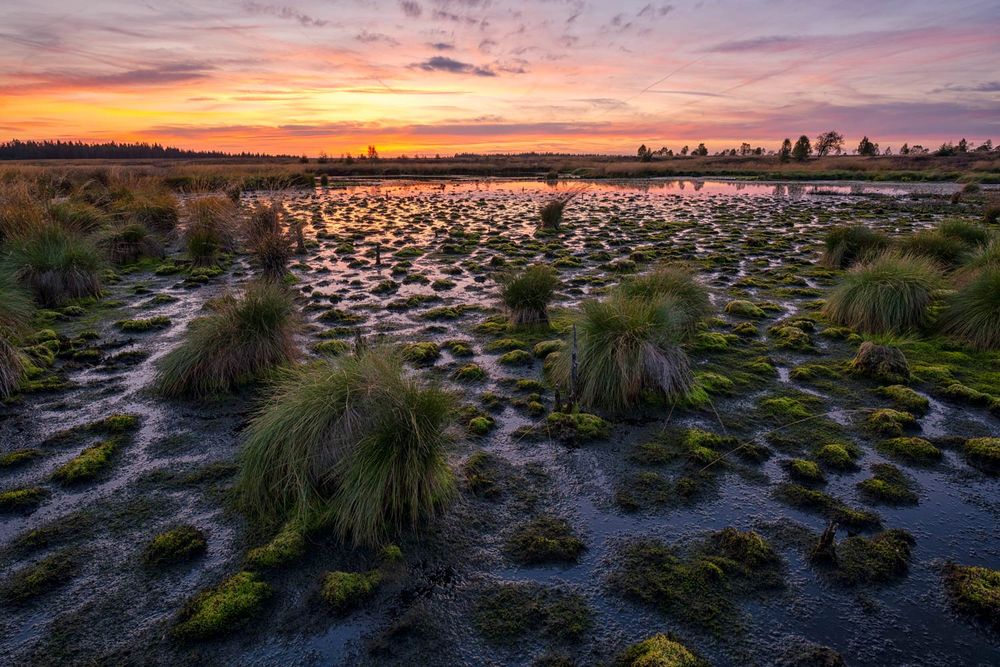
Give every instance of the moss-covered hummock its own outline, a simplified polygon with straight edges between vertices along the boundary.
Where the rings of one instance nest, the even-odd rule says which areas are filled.
[[[44,455],[41,450],[33,448],[25,448],[16,450],[0,455],[0,468],[10,468],[23,465]]]
[[[586,413],[573,413],[553,412],[547,416],[545,424],[546,431],[550,438],[571,444],[577,444],[589,441],[606,438],[610,432],[610,425],[604,420],[598,416]]]
[[[584,597],[574,592],[527,583],[506,583],[499,585],[484,593],[477,602],[474,609],[473,622],[479,632],[492,642],[507,642],[530,635],[543,635],[551,639],[562,640],[580,636],[592,626],[592,613]]]
[[[440,357],[440,350],[437,344],[432,342],[418,342],[405,345],[402,349],[402,356],[408,361],[418,364],[429,364]]]
[[[120,320],[116,322],[116,326],[123,332],[136,333],[146,332],[158,329],[162,329],[170,326],[171,322],[170,318],[166,316],[156,316],[149,318]]]
[[[944,569],[944,582],[952,602],[959,611],[979,617],[1000,631],[1000,570],[977,566],[964,566],[948,562]]]
[[[52,479],[68,484],[80,482],[92,479],[108,467],[115,452],[119,449],[121,442],[120,438],[113,437],[86,448],[78,455],[56,469],[53,473]]]
[[[777,497],[791,505],[799,508],[820,511],[830,519],[848,526],[859,528],[877,526],[880,522],[879,516],[871,512],[852,508],[839,499],[826,493],[794,483],[785,483],[778,486],[776,492]]]
[[[908,569],[912,547],[916,544],[914,538],[905,530],[894,529],[881,532],[869,538],[858,536],[848,537],[836,545],[836,565],[833,575],[843,583],[849,585],[886,582],[905,575]]]
[[[894,504],[914,504],[918,503],[918,497],[913,488],[915,483],[898,468],[890,464],[873,464],[871,468],[874,476],[857,484],[860,491],[872,501]]]
[[[487,378],[487,373],[477,363],[469,363],[457,369],[453,374],[454,379],[464,382],[473,382],[483,380]]]
[[[381,581],[381,573],[377,570],[372,570],[368,572],[350,572],[338,571],[328,572],[323,579],[321,594],[325,602],[337,613],[345,613],[356,607],[373,595]]]
[[[205,552],[207,545],[204,533],[195,527],[188,525],[180,525],[154,537],[146,547],[143,553],[143,559],[146,564],[152,567],[160,567],[187,560]]]
[[[806,482],[820,482],[824,481],[824,476],[822,471],[819,466],[815,462],[803,459],[792,459],[784,462],[784,466],[788,472],[789,476],[793,479]]]
[[[680,642],[670,636],[662,634],[658,634],[630,646],[616,660],[616,667],[709,667],[709,663],[700,658]]]
[[[900,384],[896,384],[879,388],[877,392],[891,400],[897,407],[908,412],[918,414],[924,414],[929,408],[929,399],[910,388]]]
[[[75,560],[68,552],[61,552],[49,556],[33,564],[14,572],[0,588],[0,592],[4,598],[13,603],[23,603],[63,584],[72,578],[77,569]]]
[[[567,521],[552,516],[542,516],[517,529],[507,542],[506,551],[513,560],[525,564],[530,564],[565,561],[575,561],[585,548],[584,543],[575,535]]]
[[[1000,437],[982,437],[967,440],[963,448],[963,454],[972,462],[990,469],[1000,469]]]
[[[726,313],[737,317],[741,317],[751,319],[760,319],[766,317],[766,313],[758,306],[751,302],[746,300],[734,300],[726,304],[725,309]]]
[[[815,456],[818,461],[824,465],[832,469],[841,471],[853,469],[855,466],[855,460],[861,455],[858,449],[855,445],[848,443],[828,443],[823,445],[815,451]]]
[[[499,484],[499,461],[495,455],[481,450],[470,455],[463,466],[463,471],[468,489],[474,494],[481,497],[491,498],[499,495],[501,491]]]
[[[240,627],[259,614],[273,592],[272,587],[252,572],[243,571],[232,576],[217,586],[199,594],[187,602],[179,613],[171,634],[178,639],[193,640],[204,639],[228,633]]]
[[[21,511],[33,509],[44,501],[48,496],[48,491],[40,487],[21,487],[0,491],[0,512],[9,511]]]
[[[780,586],[783,580],[781,562],[771,545],[756,533],[729,528],[711,535],[684,558],[679,552],[655,540],[640,540],[626,546],[611,579],[612,585],[625,595],[653,604],[669,615],[720,633],[734,624],[738,614],[734,599],[736,594]]]
[[[251,549],[246,555],[246,568],[255,570],[270,568],[285,564],[297,559],[304,555],[306,547],[305,538],[300,528],[292,522],[285,525],[271,541],[264,545]]]
[[[905,430],[916,426],[916,419],[909,413],[891,409],[877,409],[868,414],[864,424],[866,430],[885,436],[901,436]]]
[[[928,465],[939,461],[942,457],[941,451],[927,440],[916,437],[899,437],[881,441],[875,447],[882,454],[913,464]]]

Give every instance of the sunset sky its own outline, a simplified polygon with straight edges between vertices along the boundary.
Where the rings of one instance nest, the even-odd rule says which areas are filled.
[[[711,0],[670,2],[571,0],[277,0],[0,0],[0,139],[155,140],[180,147],[338,155],[376,144],[383,155],[526,151],[632,153],[640,143],[673,148],[704,141],[712,151],[748,142],[774,149],[783,137],[840,129],[853,147],[864,133],[885,146],[907,142],[936,146],[945,140],[1000,141],[1000,1],[893,0]]]

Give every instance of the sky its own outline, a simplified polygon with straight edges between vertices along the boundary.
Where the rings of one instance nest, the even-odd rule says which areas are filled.
[[[886,146],[1000,139],[1000,2],[996,0],[712,0],[656,2],[621,0],[156,0],[0,0],[0,138],[153,141],[188,148],[336,156],[376,145],[381,155],[515,152],[634,153],[639,144],[676,149],[704,141],[712,152],[745,142],[775,149],[783,138],[838,129],[854,147],[863,134]]]

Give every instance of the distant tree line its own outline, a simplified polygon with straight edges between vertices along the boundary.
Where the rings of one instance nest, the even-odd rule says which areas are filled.
[[[806,135],[802,135],[794,143],[786,137],[778,150],[766,150],[761,146],[753,147],[745,141],[737,148],[724,149],[713,154],[719,156],[760,156],[765,155],[776,156],[784,163],[792,160],[804,161],[813,156],[846,155],[844,134],[832,130],[818,135],[814,142]],[[938,149],[932,150],[919,145],[909,146],[905,142],[898,152],[899,155],[923,155],[950,156],[971,153],[984,153],[996,150],[1000,151],[1000,146],[995,149],[991,140],[987,140],[975,147],[964,138],[956,144],[950,142],[942,144]],[[849,152],[856,155],[866,156],[893,155],[891,147],[880,150],[879,144],[864,136],[855,149]],[[675,155],[674,151],[664,147],[654,151],[643,144],[638,149],[637,156],[640,161],[647,162],[659,157],[671,157]],[[677,154],[683,156],[689,155],[706,156],[710,153],[702,142],[692,151],[685,145]]]
[[[102,143],[90,143],[79,141],[46,140],[42,141],[24,141],[16,139],[0,144],[0,160],[63,159],[154,159],[177,158],[273,158],[290,156],[247,152],[233,153],[218,151],[206,151],[186,150],[154,143],[139,142],[135,143],[106,142]]]

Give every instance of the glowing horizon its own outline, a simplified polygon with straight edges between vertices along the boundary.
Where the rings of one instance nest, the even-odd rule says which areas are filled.
[[[993,2],[823,2],[807,6],[787,0],[598,3],[581,0],[541,0],[521,3],[493,0],[291,1],[222,0],[198,3],[168,2],[159,7],[120,0],[8,0],[0,11],[0,138],[147,141],[197,149],[339,156],[375,143],[382,155],[514,152],[632,153],[641,142],[654,149],[706,143],[712,152],[748,143],[776,149],[782,138],[839,129],[852,149],[863,134],[893,149],[905,142],[933,147],[945,141],[1000,139],[1000,6]]]

